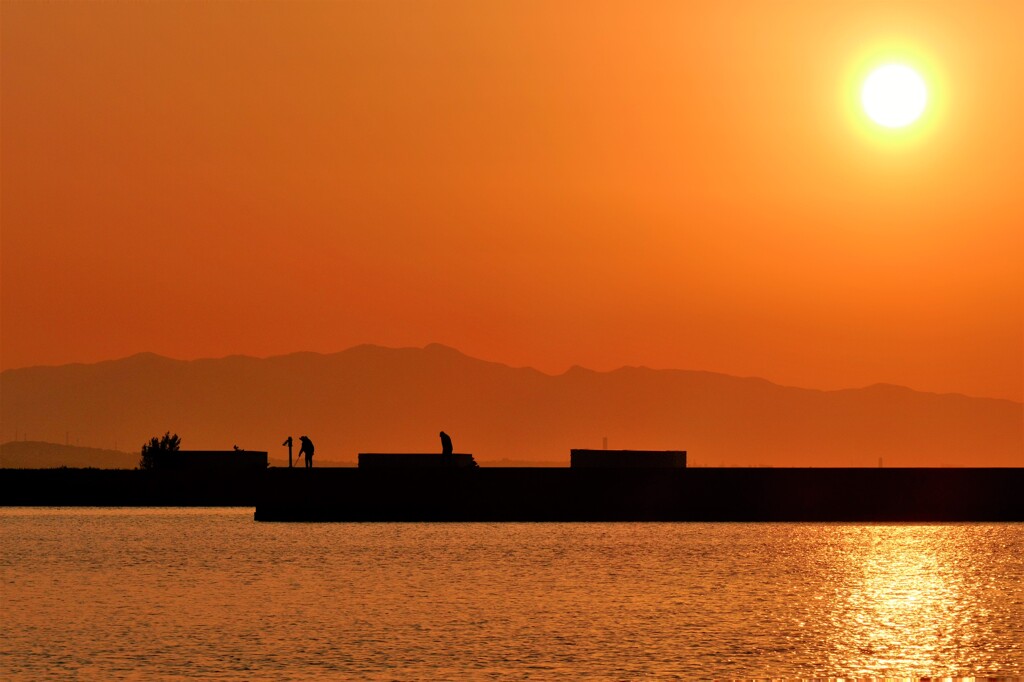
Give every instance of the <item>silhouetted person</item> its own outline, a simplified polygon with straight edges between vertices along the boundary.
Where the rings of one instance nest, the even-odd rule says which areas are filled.
[[[442,461],[450,463],[454,460],[453,455],[453,446],[450,436],[443,431],[439,432],[442,446]]]
[[[314,446],[313,442],[306,436],[301,436],[300,440],[302,444],[299,454],[299,458],[305,455],[305,468],[312,468],[313,464]]]
[[[290,436],[281,444],[288,447],[288,467],[292,469],[293,463],[292,452],[293,440],[291,436]]]

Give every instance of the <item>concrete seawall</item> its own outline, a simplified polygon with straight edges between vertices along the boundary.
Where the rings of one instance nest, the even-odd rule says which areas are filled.
[[[321,470],[309,478],[296,471],[270,471],[256,504],[256,519],[268,521],[867,521],[889,522],[1024,521],[1024,469],[696,469],[674,470],[615,469],[483,468],[474,470],[361,471],[354,469]]]
[[[0,506],[255,506],[262,485],[268,470],[256,471],[215,470],[210,471],[182,470],[154,471],[130,470],[58,469],[0,469]]]
[[[295,469],[248,472],[209,472],[51,469],[47,470],[0,470],[0,506],[255,506],[255,519],[266,521],[833,521],[888,522],[1024,521],[1024,468],[980,469],[780,469],[705,468],[672,470],[535,468],[426,469]]]

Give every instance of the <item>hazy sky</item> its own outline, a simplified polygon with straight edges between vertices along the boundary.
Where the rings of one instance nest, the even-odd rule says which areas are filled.
[[[1024,369],[1024,2],[526,2],[372,2],[2,2],[2,205],[0,349],[3,368],[115,358],[145,350],[181,358],[337,350],[362,342],[398,345],[449,344],[478,357],[559,372],[576,363],[602,370],[626,364],[714,370],[830,389],[881,382],[1021,400]],[[872,63],[891,58],[908,61],[923,73],[932,99],[924,120],[904,134],[882,134],[855,107],[858,83]]]

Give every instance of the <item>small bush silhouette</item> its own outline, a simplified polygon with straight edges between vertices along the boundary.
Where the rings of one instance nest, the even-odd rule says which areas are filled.
[[[152,437],[149,442],[142,445],[139,465],[141,469],[149,470],[162,468],[166,466],[169,457],[180,449],[180,437],[176,434],[172,434],[168,431],[161,437]]]

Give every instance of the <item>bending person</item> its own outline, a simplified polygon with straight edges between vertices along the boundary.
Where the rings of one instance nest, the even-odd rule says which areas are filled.
[[[302,436],[300,440],[302,444],[299,453],[299,457],[305,456],[305,468],[313,468],[314,444],[307,436]]]

